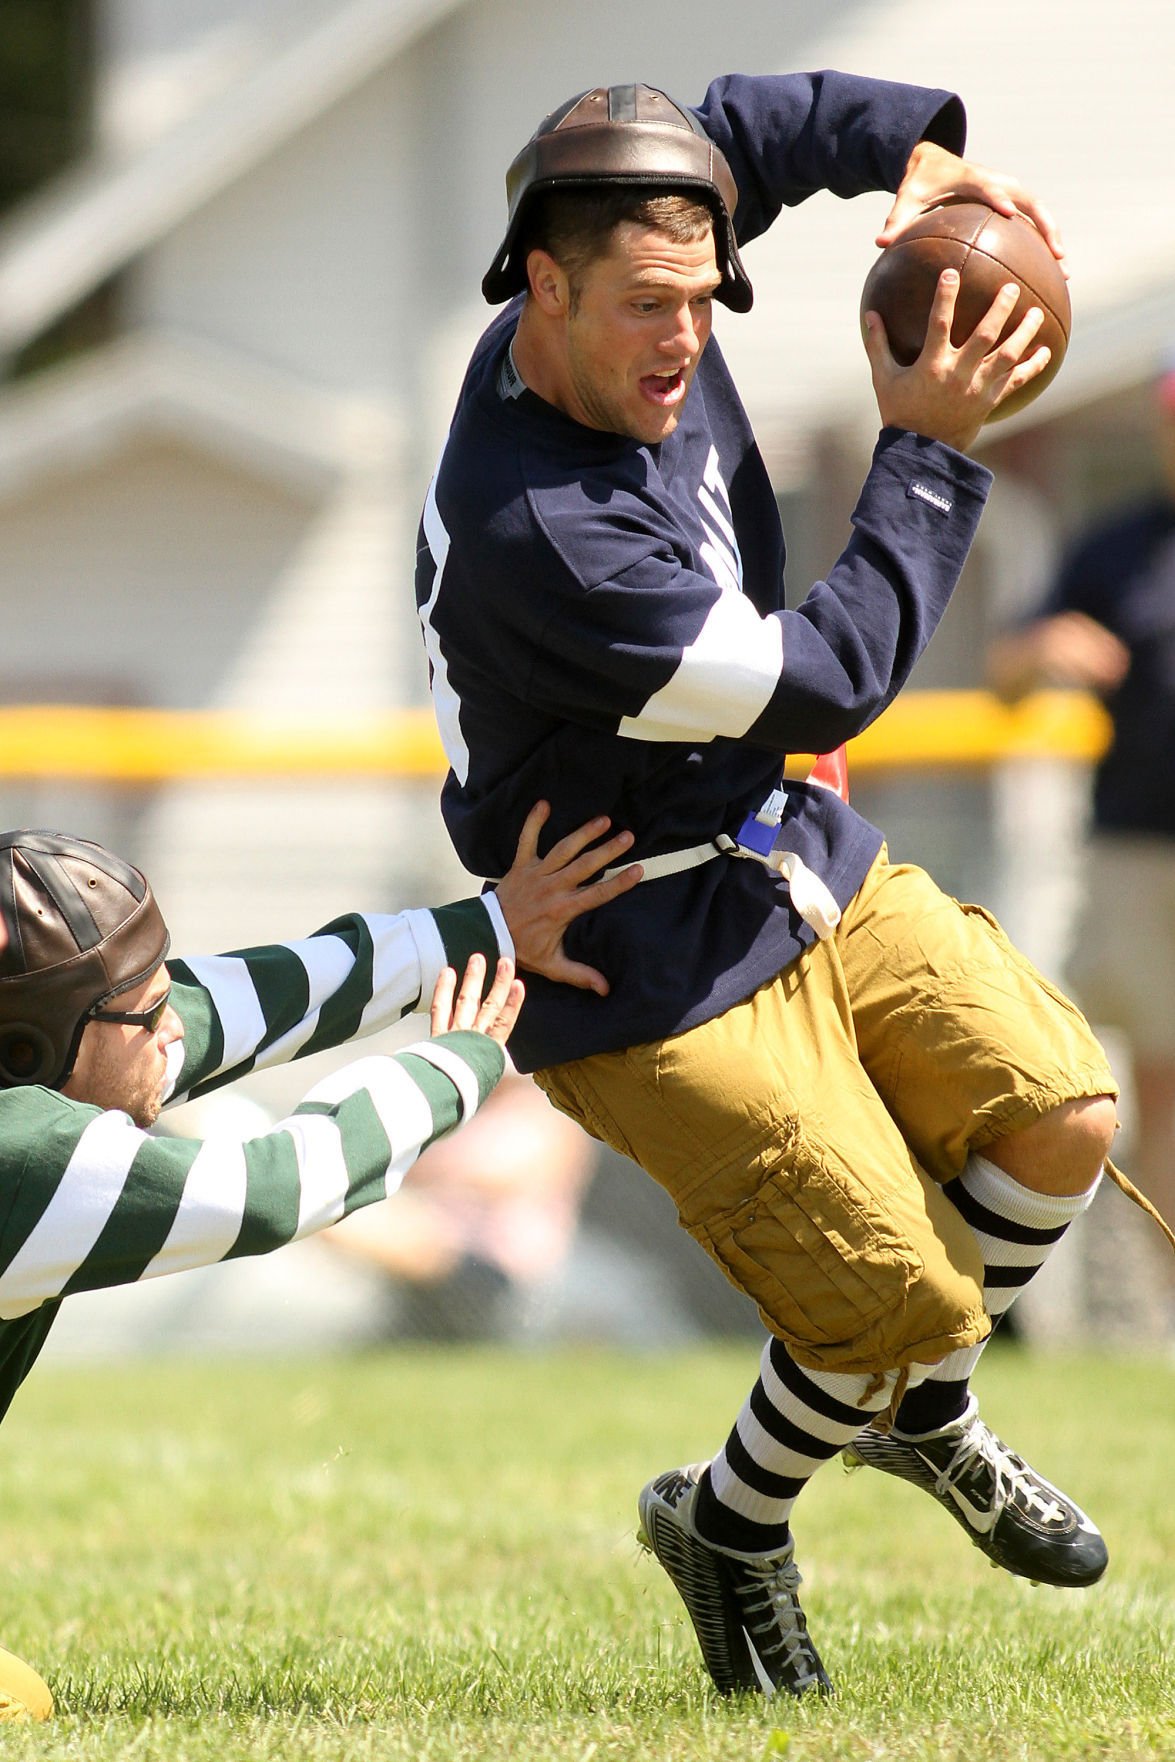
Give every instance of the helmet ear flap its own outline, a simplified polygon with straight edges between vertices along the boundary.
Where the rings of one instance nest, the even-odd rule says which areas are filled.
[[[144,981],[165,960],[170,940],[146,878],[130,864],[91,841],[49,831],[26,829],[0,834],[0,909],[8,935],[8,946],[0,955],[0,1089],[31,1084],[60,1090],[72,1072],[89,1012],[98,1004]]]
[[[17,1022],[4,1024],[0,1031],[0,1084],[7,1086],[51,1083],[61,1062],[61,1054],[45,1032],[35,1025]]]

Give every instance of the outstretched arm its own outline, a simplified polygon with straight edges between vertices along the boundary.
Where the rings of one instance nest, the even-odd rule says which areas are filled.
[[[545,802],[532,811],[524,826],[514,864],[495,893],[429,910],[413,909],[393,915],[350,914],[302,941],[170,962],[174,1003],[184,1024],[183,1063],[171,1104],[244,1075],[379,1031],[427,1003],[444,968],[464,973],[472,955],[481,959],[483,975],[502,956],[561,982],[607,992],[604,976],[563,956],[562,935],[571,920],[624,892],[641,877],[637,866],[607,880],[582,885],[630,848],[632,837],[625,831],[588,850],[607,830],[609,821],[598,817],[561,841],[543,858],[537,857],[537,839],[548,812]]]
[[[453,968],[443,969],[432,992],[431,1038],[391,1054],[369,1054],[321,1080],[274,1129],[240,1144],[226,1137],[202,1141],[151,1135],[118,1110],[103,1111],[46,1091],[29,1091],[8,1130],[26,1134],[18,1146],[26,1204],[13,1208],[0,1229],[0,1316],[10,1320],[69,1292],[124,1284],[240,1256],[261,1254],[315,1232],[395,1191],[419,1152],[472,1116],[504,1074],[504,1045],[523,997],[510,960],[501,960],[484,1000],[485,957],[473,955],[458,986]]]

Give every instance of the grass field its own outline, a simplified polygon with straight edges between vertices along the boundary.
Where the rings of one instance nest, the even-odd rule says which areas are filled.
[[[869,1471],[825,1470],[805,1496],[797,1528],[810,1622],[839,1691],[832,1703],[721,1702],[711,1691],[669,1582],[634,1543],[635,1492],[652,1473],[710,1450],[723,1435],[752,1371],[754,1348],[654,1359],[587,1353],[402,1352],[308,1363],[161,1363],[123,1369],[42,1369],[4,1425],[2,1643],[35,1663],[55,1689],[59,1713],[49,1725],[0,1731],[0,1757],[232,1762],[239,1759],[603,1762],[615,1758],[821,1762],[1051,1762],[1062,1759],[1175,1758],[1175,1370],[1116,1358],[1055,1360],[995,1349],[982,1373],[988,1419],[1099,1516],[1114,1556],[1107,1580],[1087,1594],[1036,1589],[992,1570],[930,1499]]]

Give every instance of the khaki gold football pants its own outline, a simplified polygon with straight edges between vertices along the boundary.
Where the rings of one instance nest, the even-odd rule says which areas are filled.
[[[755,1301],[765,1323],[807,1367],[872,1373],[937,1360],[985,1338],[990,1326],[982,1298],[983,1262],[974,1234],[942,1191],[969,1156],[1070,1100],[1118,1092],[1104,1055],[1082,1014],[1018,952],[985,910],[950,899],[920,868],[891,864],[883,849],[831,939],[816,944],[774,980],[720,1016],[676,1037],[541,1069],[535,1077],[556,1106],[650,1173],[674,1199],[681,1222],[735,1285]]]

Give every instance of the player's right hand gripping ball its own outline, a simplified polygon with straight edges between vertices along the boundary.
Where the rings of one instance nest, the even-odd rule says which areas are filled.
[[[1031,306],[1040,306],[1045,316],[1033,346],[1048,345],[1052,357],[1043,372],[998,405],[988,420],[999,420],[1027,406],[1049,385],[1061,366],[1071,333],[1071,308],[1067,283],[1058,262],[1034,224],[1022,215],[1006,217],[978,202],[958,202],[939,205],[923,213],[880,256],[869,273],[862,293],[861,316],[871,309],[881,314],[892,354],[902,365],[910,365],[921,352],[939,275],[944,268],[957,268],[961,279],[950,340],[957,347],[968,338],[1005,282],[1016,281],[1022,292],[999,340],[1015,328]]]

